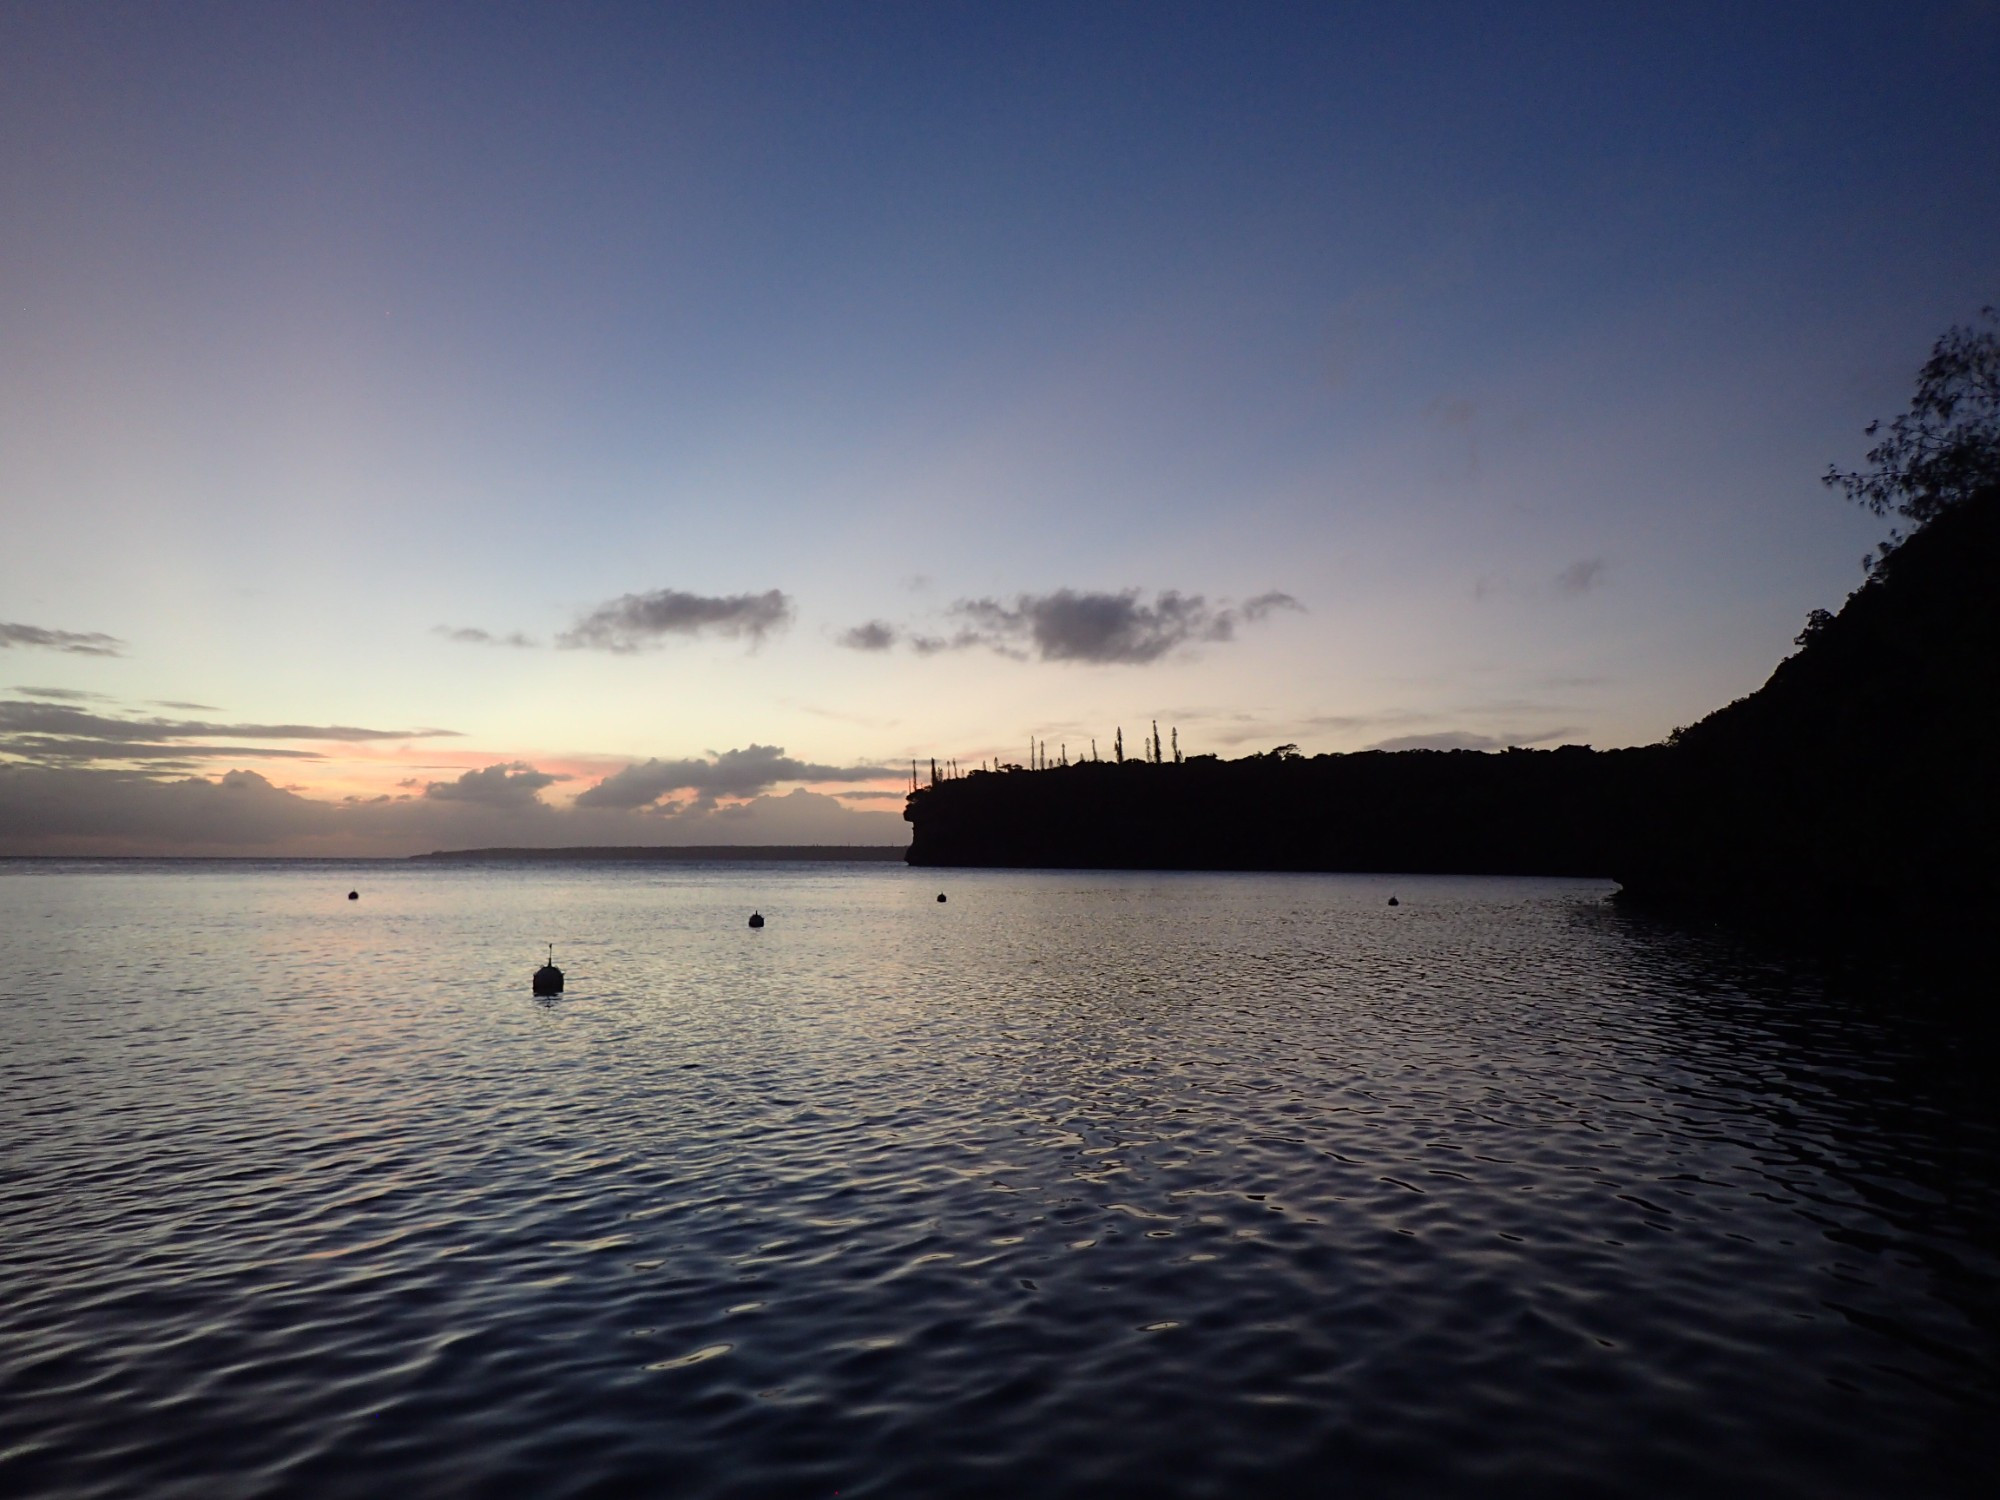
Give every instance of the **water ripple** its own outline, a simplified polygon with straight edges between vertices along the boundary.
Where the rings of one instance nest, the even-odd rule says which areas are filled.
[[[2000,1141],[1980,1070],[1915,1021],[1718,938],[1620,915],[1588,883],[1397,878],[1398,909],[1370,878],[957,873],[940,908],[936,873],[870,868],[0,865],[0,959],[12,981],[0,1073],[0,1489],[25,1495],[904,1496],[1171,1494],[1940,1496],[1991,1492],[2000,1400]],[[571,985],[553,1004],[525,993],[540,941],[557,942]]]

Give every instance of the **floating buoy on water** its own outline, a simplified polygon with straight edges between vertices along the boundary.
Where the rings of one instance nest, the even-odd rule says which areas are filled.
[[[359,900],[358,891],[352,890],[348,894],[347,900],[348,898],[350,901]]]
[[[760,929],[765,925],[765,921],[760,912],[752,910],[753,912],[748,920],[748,926],[753,929]]]
[[[1387,903],[1390,907],[1395,907],[1400,905],[1399,899],[1392,894]]]
[[[945,903],[947,900],[947,896],[943,893],[939,893],[936,898],[938,903]]]
[[[532,988],[535,995],[549,995],[562,993],[564,989],[564,972],[553,964],[552,943],[549,947],[549,958],[546,964],[534,972],[532,980]]]

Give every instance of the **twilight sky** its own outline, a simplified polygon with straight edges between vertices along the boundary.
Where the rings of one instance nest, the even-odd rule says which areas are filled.
[[[1817,483],[1827,463],[1857,464],[1867,420],[1900,411],[1932,339],[2000,293],[2000,8],[1989,0],[1815,5],[589,5],[0,4],[0,852],[398,853],[489,843],[902,842],[901,790],[911,756],[1025,760],[1031,735],[1076,755],[1161,721],[1189,751],[1646,743],[1761,684],[1813,606],[1837,607],[1884,527]]]

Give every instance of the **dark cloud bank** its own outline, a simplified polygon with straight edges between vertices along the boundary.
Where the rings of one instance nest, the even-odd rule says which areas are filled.
[[[992,598],[960,599],[947,612],[956,625],[947,635],[907,631],[879,619],[851,628],[839,638],[841,644],[862,651],[887,651],[900,640],[920,655],[982,647],[1021,660],[1137,665],[1153,663],[1185,646],[1232,641],[1240,624],[1259,622],[1278,610],[1304,610],[1291,595],[1272,591],[1236,605],[1210,605],[1202,595],[1165,590],[1147,601],[1139,589],[1094,593],[1065,588],[1044,594],[1018,594],[1010,604]]]

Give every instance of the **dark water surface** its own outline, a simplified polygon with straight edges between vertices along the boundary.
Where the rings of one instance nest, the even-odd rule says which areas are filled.
[[[75,1496],[439,1496],[1951,1495],[1990,1492],[2000,1420],[2000,1147],[1979,1061],[1941,1047],[1936,1033],[1725,942],[1620,914],[1596,883],[1429,878],[912,872],[893,867],[0,865],[0,1493]],[[527,992],[546,936],[571,983],[552,1005]]]

